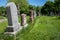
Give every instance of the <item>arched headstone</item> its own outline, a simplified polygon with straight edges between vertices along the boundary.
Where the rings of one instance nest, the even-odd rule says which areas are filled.
[[[8,26],[6,30],[6,33],[14,34],[18,32],[20,29],[20,25],[18,21],[18,19],[17,8],[14,2],[9,2],[6,6],[7,12],[8,24]]]

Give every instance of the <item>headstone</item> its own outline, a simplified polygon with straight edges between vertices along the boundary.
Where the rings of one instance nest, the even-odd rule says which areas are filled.
[[[37,12],[37,16],[40,16],[40,14],[41,13]]]
[[[60,16],[60,10],[58,13],[58,16]]]
[[[50,13],[50,16],[54,16],[54,14],[52,10]]]
[[[33,25],[34,19],[34,11],[32,10],[30,10],[30,21]]]
[[[20,5],[21,4],[17,4],[18,14],[19,16],[20,14],[20,9],[19,11]]]
[[[34,18],[36,18],[37,14],[36,15],[36,11],[34,11]]]
[[[24,14],[21,14],[21,26],[27,27],[28,24],[26,22],[26,14],[22,13]]]
[[[8,26],[5,32],[6,33],[12,34],[16,34],[20,29],[20,25],[18,21],[18,19],[17,8],[14,2],[11,2],[6,5],[7,12],[8,22]]]

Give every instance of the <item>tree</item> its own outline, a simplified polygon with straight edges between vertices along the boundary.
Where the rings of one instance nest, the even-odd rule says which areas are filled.
[[[55,0],[54,6],[55,4],[55,9],[56,13],[60,14],[60,0]]]
[[[51,12],[54,12],[54,7],[55,9],[54,4],[54,3],[50,1],[47,1],[44,6],[43,6],[41,10],[42,14],[46,15],[46,14],[50,15]]]
[[[21,12],[23,12],[27,13],[28,9],[28,5],[27,0],[9,0],[9,2],[15,2],[18,8],[19,12],[23,13]]]
[[[0,16],[3,16],[1,15],[5,16],[6,14],[6,8],[2,7],[0,7]]]

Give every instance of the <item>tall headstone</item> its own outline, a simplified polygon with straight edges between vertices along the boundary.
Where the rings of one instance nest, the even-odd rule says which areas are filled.
[[[27,26],[26,19],[26,14],[22,13],[24,14],[21,14],[21,26],[27,27],[25,26]]]
[[[12,34],[16,34],[20,29],[20,25],[18,21],[18,19],[17,8],[14,2],[11,2],[7,4],[6,7],[7,11],[8,23],[8,27],[7,27],[5,32],[8,33]]]
[[[34,11],[32,10],[30,10],[30,21],[33,25],[34,19]]]

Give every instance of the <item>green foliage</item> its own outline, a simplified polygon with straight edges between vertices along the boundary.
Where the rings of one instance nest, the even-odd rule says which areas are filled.
[[[41,8],[43,7],[37,6],[36,9],[37,12],[41,12]]]
[[[58,15],[59,14],[60,16],[59,11],[60,13],[60,0],[54,0],[54,2],[49,1],[48,0],[42,8],[41,11],[42,14],[49,14],[50,15],[52,11],[54,15],[55,14]]]
[[[5,16],[6,14],[6,9],[4,7],[0,7],[0,16],[2,16],[2,15]],[[3,14],[4,14],[5,15],[3,15]]]
[[[21,12],[19,13],[24,13],[22,12],[27,13],[28,13],[29,9],[28,7],[28,3],[27,0],[9,0],[9,2],[15,2],[17,6],[18,8],[19,6],[18,10]],[[18,4],[19,4],[19,5],[18,6]]]
[[[41,12],[44,14],[48,14],[49,12],[49,15],[51,11],[54,12],[54,7],[55,9],[54,4],[54,3],[50,1],[47,1],[43,7],[42,6]]]
[[[54,2],[55,5],[55,9],[57,14],[60,10],[60,0],[55,0],[55,4]]]
[[[29,5],[29,10],[34,9],[32,5]]]

